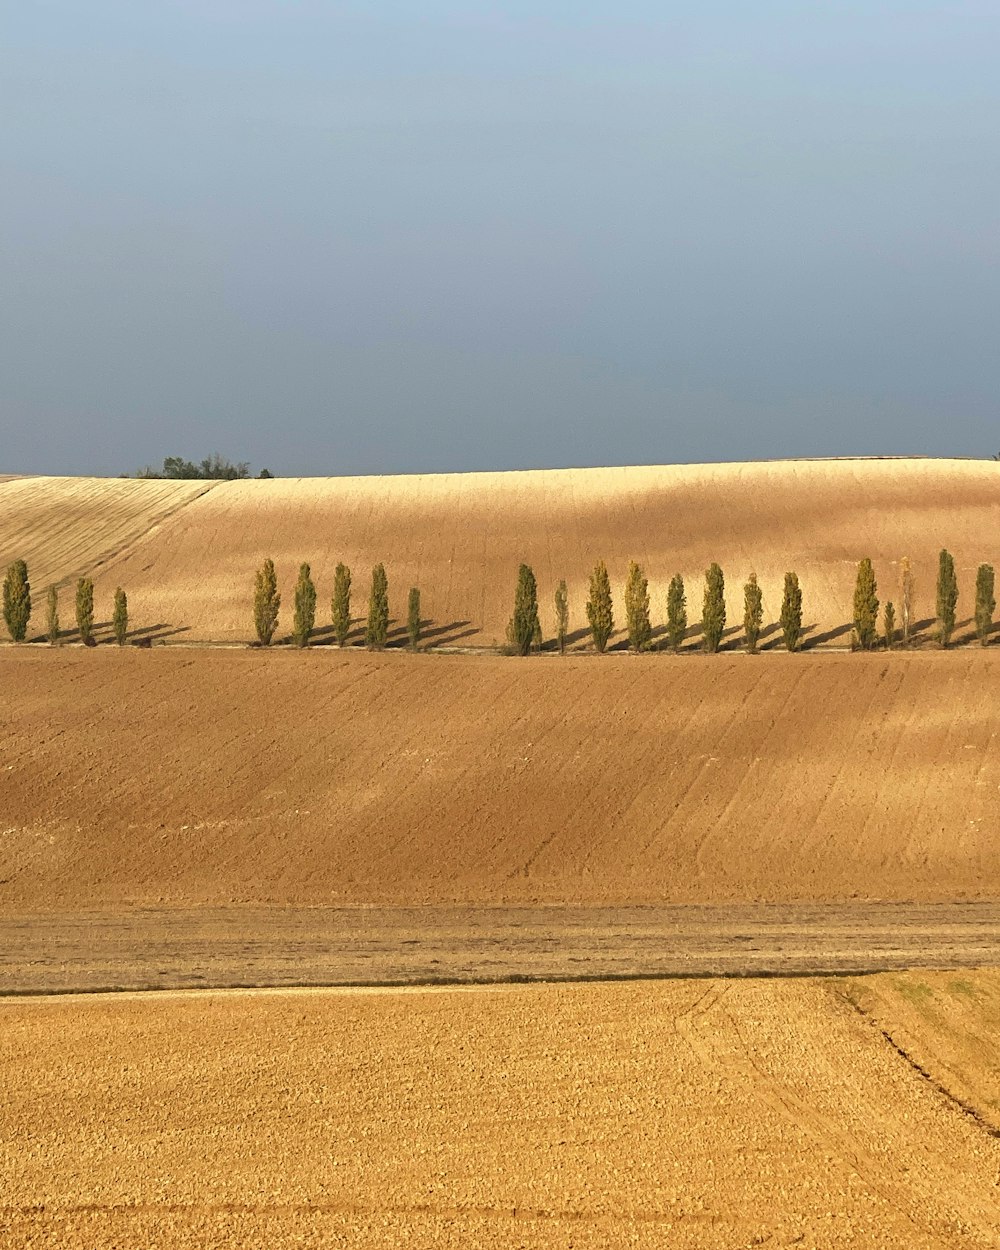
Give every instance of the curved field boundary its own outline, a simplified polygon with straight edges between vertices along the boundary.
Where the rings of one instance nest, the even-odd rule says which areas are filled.
[[[216,483],[105,479],[26,477],[5,482],[0,490],[0,568],[17,558],[26,559],[36,605],[31,636],[36,636],[42,620],[44,588],[53,583],[64,588],[85,574],[99,579],[102,568],[140,540],[154,541],[160,527],[185,506],[209,492]],[[71,605],[62,605],[66,624],[71,617]]]

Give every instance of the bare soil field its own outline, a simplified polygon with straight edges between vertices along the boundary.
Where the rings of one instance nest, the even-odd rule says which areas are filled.
[[[0,1069],[4,1077],[4,1130],[0,1140],[0,1240],[4,1246],[63,1248],[293,1246],[623,1246],[994,1247],[1000,1239],[1000,1143],[985,1124],[957,1103],[934,1071],[922,1073],[900,1051],[880,1016],[877,1025],[855,1005],[856,984],[805,980],[388,992],[270,991],[0,1002]],[[888,1012],[924,982],[895,975],[866,982]]]
[[[406,590],[419,585],[430,644],[489,646],[504,641],[518,563],[529,561],[539,578],[543,630],[552,633],[552,595],[560,577],[568,582],[574,646],[585,646],[587,577],[596,559],[606,558],[619,604],[629,559],[639,559],[650,577],[654,623],[663,626],[667,583],[676,571],[687,578],[690,620],[699,620],[704,569],[716,559],[727,572],[731,644],[742,616],[742,585],[751,569],[758,573],[764,593],[768,645],[775,644],[783,574],[795,569],[803,586],[807,646],[840,646],[847,642],[856,564],[866,554],[874,560],[883,598],[898,598],[898,561],[908,554],[917,578],[915,612],[924,636],[932,624],[938,550],[947,545],[956,557],[961,592],[959,636],[968,636],[977,563],[1000,560],[1000,470],[990,461],[899,459],[788,462],[387,477],[196,483],[28,479],[0,484],[0,563],[24,555],[36,585],[95,573],[99,601],[109,600],[118,583],[127,589],[135,623],[177,640],[244,641],[252,637],[252,576],[265,554],[275,558],[286,601],[278,637],[290,632],[292,590],[300,561],[310,561],[319,591],[319,641],[329,640],[329,607],[335,563],[343,559],[355,572],[355,614],[362,613],[372,564],[386,562],[397,638],[402,638]]]
[[[192,650],[9,648],[0,652],[4,713],[0,728],[0,912],[242,903],[321,904],[725,903],[875,899],[908,901],[995,900],[1000,894],[1000,845],[996,832],[1000,771],[995,698],[1000,662],[992,650],[883,655],[527,658]]]
[[[559,982],[721,976],[770,976],[1000,966],[1000,905],[987,903],[911,904],[834,903],[826,904],[546,907],[263,907],[137,908],[0,915],[0,995],[189,988]]]

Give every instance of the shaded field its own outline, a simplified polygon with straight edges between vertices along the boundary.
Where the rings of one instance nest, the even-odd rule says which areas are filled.
[[[631,657],[538,659],[282,652],[8,648],[0,653],[5,712],[0,728],[0,912],[249,902],[295,904],[803,902],[857,898],[907,901],[993,900],[1000,896],[1000,848],[995,827],[1000,773],[995,699],[1000,663],[992,652],[680,659]]]
[[[922,1073],[895,1045],[891,1030],[857,1009],[856,982],[709,982],[398,992],[269,991],[0,1002],[0,1067],[4,1081],[4,1132],[0,1141],[0,1237],[7,1246],[57,1243],[63,1247],[394,1246],[634,1246],[993,1247],[1000,1236],[1000,1143],[931,1070]],[[889,1012],[926,982],[893,974],[864,982]]]
[[[243,907],[34,913],[0,916],[0,995],[146,989],[570,981],[719,976],[778,976],[1000,965],[1000,905],[994,904],[858,904],[617,907],[435,907],[407,908]]]
[[[956,557],[961,593],[958,638],[969,636],[976,565],[1000,559],[1000,470],[990,461],[900,459],[765,463],[203,483],[36,478],[0,483],[0,562],[25,555],[36,585],[95,574],[99,602],[109,601],[118,583],[127,589],[135,623],[186,640],[242,641],[252,637],[252,576],[265,555],[274,556],[286,601],[278,638],[290,632],[292,590],[300,561],[310,561],[319,591],[318,642],[330,641],[329,608],[335,564],[344,559],[355,572],[355,614],[363,613],[371,565],[386,562],[396,641],[405,637],[405,593],[412,584],[421,588],[428,643],[485,646],[504,642],[518,563],[532,563],[539,580],[543,631],[554,630],[552,595],[560,577],[568,582],[573,646],[585,646],[587,578],[596,559],[606,558],[619,606],[629,559],[639,559],[651,579],[652,611],[661,641],[668,579],[677,571],[687,578],[690,620],[699,620],[704,569],[717,559],[728,577],[729,645],[736,643],[746,575],[757,571],[764,595],[767,646],[776,645],[783,574],[793,568],[803,584],[807,647],[846,644],[857,560],[868,554],[875,562],[883,599],[898,598],[898,561],[909,555],[916,573],[915,617],[926,637],[932,624],[938,549],[947,545]]]

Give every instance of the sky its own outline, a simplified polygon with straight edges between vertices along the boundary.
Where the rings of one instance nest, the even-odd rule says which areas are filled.
[[[1000,5],[990,2],[573,2],[337,3],[332,0],[34,0],[0,9],[0,472],[118,474],[177,455],[196,460],[214,451],[285,476],[689,462],[857,454],[992,455],[1000,450],[1000,72]]]

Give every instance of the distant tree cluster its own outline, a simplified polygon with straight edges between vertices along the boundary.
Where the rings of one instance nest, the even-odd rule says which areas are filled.
[[[32,601],[27,564],[22,558],[11,562],[4,577],[2,595],[4,621],[11,639],[16,644],[26,640],[32,609]],[[97,645],[94,633],[94,583],[89,577],[81,577],[77,581],[75,603],[75,619],[80,641],[87,646]],[[113,636],[119,646],[125,646],[128,640],[129,620],[128,598],[125,591],[119,586],[114,592],[111,627]],[[53,645],[58,645],[61,640],[58,594],[56,585],[49,585],[46,595],[46,639]]]
[[[164,458],[162,469],[158,471],[151,466],[146,466],[136,472],[135,477],[142,479],[171,480],[239,480],[248,479],[250,475],[250,462],[231,462],[217,453],[215,453],[196,463],[176,456]],[[271,479],[274,475],[265,467],[258,475],[258,479]]]

